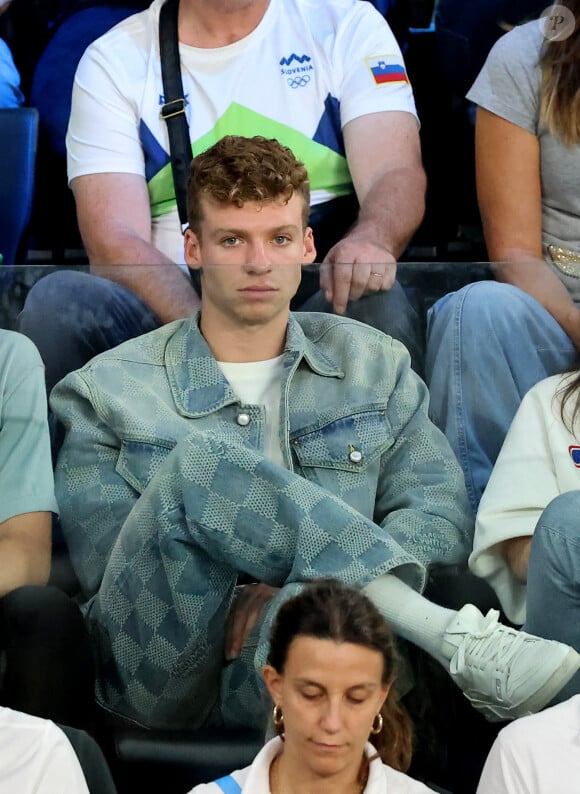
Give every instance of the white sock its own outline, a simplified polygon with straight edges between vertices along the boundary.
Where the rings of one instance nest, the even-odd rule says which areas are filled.
[[[444,636],[448,626],[457,616],[457,612],[431,602],[393,574],[386,573],[364,586],[363,591],[381,613],[396,634],[423,649],[448,669],[450,660],[457,650],[457,646],[446,641]]]

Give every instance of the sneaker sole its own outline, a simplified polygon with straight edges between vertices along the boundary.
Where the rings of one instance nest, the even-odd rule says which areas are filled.
[[[464,691],[465,695],[475,709],[479,711],[491,722],[508,721],[540,711],[549,704],[580,668],[580,655],[571,647],[561,664],[538,690],[521,703],[503,706],[499,703],[491,704],[487,701],[478,700],[479,693],[471,693]]]

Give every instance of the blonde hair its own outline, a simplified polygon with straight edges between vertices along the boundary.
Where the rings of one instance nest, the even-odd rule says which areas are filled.
[[[580,37],[579,33],[580,11],[580,0],[559,0],[560,4],[566,6],[575,16],[575,29],[569,37],[561,41],[548,41],[544,44],[540,60],[542,75],[540,114],[540,123],[546,126],[551,134],[559,136],[568,148],[580,142]]]
[[[240,207],[247,202],[269,202],[279,199],[288,202],[296,192],[303,200],[303,226],[307,226],[310,209],[310,192],[307,172],[304,164],[297,159],[289,148],[282,145],[275,139],[269,139],[259,136],[249,138],[240,136],[227,135],[191,161],[187,192],[188,224],[198,237],[203,216],[202,199],[206,198],[218,204],[233,204]]]

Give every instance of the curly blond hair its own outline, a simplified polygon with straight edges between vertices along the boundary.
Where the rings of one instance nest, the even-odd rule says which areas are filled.
[[[248,137],[227,135],[191,161],[187,192],[188,224],[196,235],[200,236],[200,226],[203,216],[202,199],[205,198],[222,205],[233,204],[240,207],[247,202],[267,203],[280,199],[288,202],[295,193],[303,199],[303,224],[306,229],[309,215],[310,191],[307,172],[304,164],[297,159],[289,148],[282,145],[275,139],[268,139],[260,136]]]

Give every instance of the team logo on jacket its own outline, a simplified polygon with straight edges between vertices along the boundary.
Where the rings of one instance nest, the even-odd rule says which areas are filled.
[[[310,74],[314,69],[311,57],[306,54],[298,55],[293,52],[290,56],[281,58],[279,62],[281,75],[285,76],[289,87],[294,89],[305,87],[310,81],[311,76]]]
[[[365,58],[365,61],[370,71],[376,85],[382,85],[388,83],[408,83],[408,77],[400,56],[393,54],[387,54],[383,55],[375,56]]]
[[[576,468],[580,468],[580,446],[574,445],[570,445],[568,449],[569,453]]]

